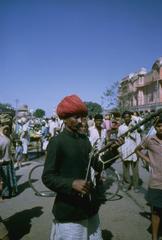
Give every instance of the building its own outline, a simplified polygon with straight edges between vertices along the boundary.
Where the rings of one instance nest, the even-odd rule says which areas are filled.
[[[21,106],[17,109],[16,114],[16,118],[20,119],[21,118],[27,118],[27,119],[31,117],[31,114],[27,105],[25,104]]]
[[[134,73],[131,73],[120,81],[119,90],[119,96],[118,94],[119,104],[120,108],[124,110],[128,109],[134,111],[148,111],[155,110],[161,108],[162,108],[162,57],[160,57],[160,58],[156,60],[152,67],[151,71],[149,73],[145,68],[141,68],[138,72]]]

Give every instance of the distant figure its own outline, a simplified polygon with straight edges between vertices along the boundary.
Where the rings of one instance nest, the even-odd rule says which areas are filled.
[[[47,123],[45,119],[42,123],[41,131],[41,135],[42,139],[46,137],[49,133],[49,128]]]
[[[128,134],[125,138],[125,142],[119,149],[120,154],[122,159],[123,165],[123,191],[127,192],[132,186],[132,184],[135,192],[139,192],[139,177],[138,162],[138,158],[134,152],[134,151],[137,146],[141,141],[141,139],[140,134],[136,131],[132,132],[134,133]],[[119,137],[125,133],[132,127],[136,124],[135,123],[131,118],[132,115],[131,112],[127,111],[125,111],[122,116],[124,123],[119,126],[118,131],[118,137]],[[131,182],[131,169],[132,171],[132,176],[133,182]]]
[[[93,126],[94,126],[94,120],[91,114],[90,116],[89,114],[87,123],[89,128]]]
[[[57,117],[53,117],[49,120],[48,124],[49,126],[49,132],[51,136],[52,137],[57,135],[60,130],[60,125],[58,120]]]
[[[17,165],[17,168],[20,168],[22,166],[23,156],[23,148],[22,143],[19,139],[16,144],[16,150],[15,157]]]
[[[28,125],[25,124],[23,127],[23,130],[21,134],[20,139],[22,143],[23,149],[23,160],[26,161],[28,160],[28,148],[30,141],[30,136],[29,132]]]
[[[135,111],[132,115],[132,119],[135,123],[136,124],[140,123],[143,119],[140,115],[138,111]],[[144,125],[140,126],[137,130],[138,132],[141,136],[141,139],[143,137],[144,133]]]
[[[47,151],[47,147],[51,138],[51,134],[49,132],[46,136],[46,137],[43,138],[43,140],[42,149],[45,154],[46,157]]]
[[[88,127],[87,118],[82,118],[82,123],[80,124],[78,132],[83,135],[88,136],[89,136],[89,131]]]
[[[112,120],[111,127],[107,132],[107,141],[110,142],[117,140],[118,133],[118,129],[119,125],[117,120]]]
[[[106,130],[110,130],[111,128],[111,122],[110,115],[108,114],[106,114],[103,120],[103,126]]]
[[[98,150],[102,148],[104,145],[105,147],[107,135],[107,131],[104,127],[103,129],[103,115],[101,114],[96,114],[94,118],[94,126],[93,126],[89,128],[89,138],[92,145],[92,147],[95,143],[97,146]]]

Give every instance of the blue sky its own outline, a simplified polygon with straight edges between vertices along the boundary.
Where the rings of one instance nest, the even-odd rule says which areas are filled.
[[[145,67],[149,72],[156,59],[162,56],[162,0],[156,0],[72,0],[14,0],[10,1],[6,0],[0,0],[0,83],[1,87],[0,96],[0,103],[9,103],[15,107],[18,98],[18,105],[26,104],[32,109],[41,108],[45,110],[47,115],[52,115],[53,111],[61,99],[66,95],[77,94],[85,101],[90,101],[102,104],[101,98],[104,91],[116,81],[120,80],[129,73],[138,71],[141,67]]]

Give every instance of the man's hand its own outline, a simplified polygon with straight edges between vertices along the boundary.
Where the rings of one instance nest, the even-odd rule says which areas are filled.
[[[3,187],[3,182],[0,178],[0,191],[2,191]]]
[[[122,137],[120,137],[112,143],[110,150],[113,150],[115,147],[116,149],[125,143],[125,139]]]
[[[89,192],[90,190],[90,183],[86,181],[81,179],[76,179],[78,180],[74,180],[72,184],[72,188],[78,192],[84,195],[85,194]]]
[[[4,161],[3,159],[0,159],[0,165],[2,165]]]

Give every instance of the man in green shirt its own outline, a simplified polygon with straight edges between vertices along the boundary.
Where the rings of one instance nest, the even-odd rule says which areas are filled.
[[[47,148],[47,155],[42,176],[42,181],[48,188],[57,193],[54,203],[53,209],[54,219],[50,240],[81,240],[85,239],[94,240],[102,240],[98,211],[101,204],[98,188],[98,184],[103,185],[99,177],[96,186],[94,187],[89,176],[89,180],[85,180],[89,159],[89,154],[91,150],[91,145],[87,136],[79,133],[79,127],[81,126],[83,116],[85,122],[85,117],[88,113],[87,107],[79,97],[75,95],[71,95],[64,98],[57,106],[57,113],[60,119],[64,119],[65,128],[58,136],[51,138],[51,139]]]

